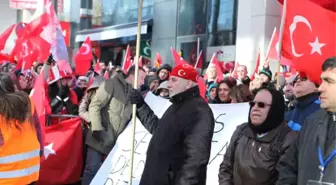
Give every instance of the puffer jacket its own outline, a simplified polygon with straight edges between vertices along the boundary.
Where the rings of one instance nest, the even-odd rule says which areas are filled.
[[[107,154],[111,151],[115,144],[118,137],[125,129],[131,119],[132,110],[132,106],[128,98],[128,93],[132,88],[131,84],[127,83],[122,75],[118,73],[116,73],[109,79],[103,82],[99,87],[89,106],[89,113],[91,124],[91,131],[102,131],[101,142],[91,137],[91,141],[86,141],[86,144],[94,148],[98,148],[96,146],[100,146],[101,149],[102,147],[103,153]]]
[[[279,126],[260,138],[251,130],[247,123],[238,126],[232,137],[228,148],[224,156],[224,159],[220,166],[219,173],[219,185],[274,185],[278,178],[278,173],[276,169],[276,165],[281,155],[282,155],[286,152],[290,145],[295,140],[297,133],[290,130],[290,128],[284,123]]]

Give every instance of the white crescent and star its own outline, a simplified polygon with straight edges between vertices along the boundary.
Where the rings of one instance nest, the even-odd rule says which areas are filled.
[[[319,41],[317,36],[314,42],[310,42],[309,44],[312,48],[311,54],[314,54],[316,52],[321,55],[322,55],[321,48],[327,44],[321,43]]]
[[[81,53],[85,55],[88,54],[90,51],[90,46],[88,44],[84,43],[85,44],[81,44],[83,45],[81,46],[85,48],[85,52],[83,52]]]
[[[305,17],[298,15],[293,18],[293,21],[289,28],[290,34],[291,45],[292,53],[295,57],[301,57],[305,54],[303,53],[298,53],[296,52],[294,43],[293,38],[293,34],[296,29],[296,25],[299,23],[303,23],[308,26],[311,32],[312,32],[312,27],[310,23]],[[323,43],[320,43],[318,39],[318,37],[316,37],[314,42],[310,42],[309,44],[312,48],[311,55],[315,53],[322,55],[322,53],[321,48],[327,44]],[[278,43],[277,46],[278,48]]]
[[[50,144],[44,147],[44,156],[46,160],[51,154],[56,155],[56,151],[52,148],[54,143],[50,143]]]
[[[186,72],[182,69],[178,71],[178,75],[181,76],[185,76],[186,74]]]

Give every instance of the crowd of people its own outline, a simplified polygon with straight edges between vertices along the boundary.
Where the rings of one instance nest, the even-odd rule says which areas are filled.
[[[207,165],[210,157],[211,141],[214,129],[214,121],[213,114],[208,104],[250,103],[248,122],[238,126],[226,151],[223,161],[219,167],[219,185],[256,185],[265,184],[290,185],[294,184],[305,185],[309,182],[322,182],[335,183],[336,159],[320,164],[319,158],[322,154],[322,162],[331,152],[335,153],[336,81],[336,57],[329,58],[323,63],[322,84],[313,84],[305,74],[299,73],[274,77],[266,62],[259,74],[249,78],[246,66],[242,65],[229,69],[223,74],[217,74],[216,66],[209,65],[203,74],[192,66],[183,64],[173,67],[165,63],[158,68],[145,65],[139,68],[137,90],[133,89],[135,74],[135,66],[130,67],[126,72],[119,67],[100,61],[100,71],[89,70],[86,76],[77,76],[65,71],[59,71],[51,55],[45,63],[37,63],[29,70],[16,69],[13,63],[2,64],[0,75],[0,183],[11,184],[33,184],[38,179],[38,156],[42,156],[43,146],[39,122],[34,111],[34,103],[27,96],[32,92],[37,76],[43,72],[46,84],[47,114],[65,114],[78,115],[88,123],[85,134],[86,158],[82,184],[88,185],[97,173],[105,157],[113,148],[119,135],[124,131],[132,116],[132,104],[137,104],[137,116],[148,131],[153,134],[147,153],[147,160],[140,185],[164,185],[168,184],[183,185],[205,185]],[[12,170],[11,165],[4,169],[1,164],[6,163],[6,155],[26,152],[35,153],[23,163],[32,170],[28,173],[8,178],[3,175]],[[159,120],[143,99],[149,92],[171,101],[172,105]],[[204,95],[200,94],[197,79],[200,75],[205,78],[206,91]],[[36,140],[31,141],[32,135],[37,135]],[[275,78],[280,80],[278,89]],[[11,159],[18,164],[23,161]],[[218,80],[219,75],[223,75],[223,80]],[[50,124],[54,124],[58,120],[52,120]],[[5,149],[13,153],[3,152]],[[19,134],[24,130],[25,134]]]

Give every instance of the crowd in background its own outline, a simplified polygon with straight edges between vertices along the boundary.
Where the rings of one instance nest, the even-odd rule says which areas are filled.
[[[272,79],[273,75],[266,62],[261,71],[250,79],[246,66],[240,64],[236,69],[232,68],[227,70],[224,74],[217,74],[216,67],[211,65],[198,76],[204,76],[206,87],[205,98],[208,103],[217,104],[224,104],[250,102],[250,111],[249,122],[238,127],[231,140],[219,172],[220,185],[225,185],[232,181],[236,184],[245,184],[250,181],[263,183],[274,184],[278,178],[275,166],[282,154],[289,147],[296,137],[295,133],[301,130],[308,116],[321,109],[318,90],[318,85],[310,81],[305,74],[301,73],[280,76],[280,87],[276,91],[276,80]],[[130,117],[131,113],[130,105],[127,101],[127,93],[134,81],[135,68],[133,65],[126,74],[120,67],[103,62],[99,63],[99,71],[89,70],[86,76],[76,76],[66,71],[59,71],[59,78],[55,77],[54,62],[51,56],[45,64],[35,63],[30,70],[16,70],[15,65],[11,63],[4,64],[1,69],[2,73],[10,76],[17,90],[30,94],[34,86],[34,82],[40,73],[44,73],[47,88],[46,97],[49,103],[50,110],[46,110],[47,114],[67,114],[78,115],[84,120],[89,123],[85,141],[88,146],[86,165],[84,171],[83,184],[89,184],[97,172],[104,158],[114,146],[117,137],[125,128]],[[166,99],[171,99],[169,83],[169,77],[173,67],[167,64],[162,64],[159,69],[146,65],[140,67],[138,85],[140,91],[143,97],[149,92]],[[120,121],[117,130],[108,146],[103,146],[98,143],[110,136],[104,135],[99,130],[107,126],[99,125],[110,120],[112,125]],[[255,146],[260,151],[264,148],[273,147],[274,139],[281,144],[264,157],[255,152]],[[101,112],[104,108],[108,109],[108,116]],[[248,124],[251,131],[243,132]],[[237,72],[237,78],[232,77],[233,71]],[[218,80],[218,75],[223,75],[223,80]],[[256,169],[252,166],[264,164]],[[111,100],[111,93],[117,101]],[[335,57],[331,59],[335,64]],[[261,177],[256,180],[252,177]],[[107,81],[110,77],[114,80]],[[256,139],[254,133],[258,134]],[[106,103],[110,106],[105,107]],[[267,168],[269,172],[264,171]]]

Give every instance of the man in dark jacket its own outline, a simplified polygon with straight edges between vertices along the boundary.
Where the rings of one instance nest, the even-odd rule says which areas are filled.
[[[297,102],[294,109],[291,111],[287,112],[285,116],[285,120],[288,122],[288,126],[293,130],[296,131],[300,131],[301,128],[304,123],[305,119],[320,109],[320,103],[319,96],[317,90],[316,85],[307,78],[305,74],[301,73],[294,79],[294,92]]]
[[[282,158],[278,164],[277,168],[279,172],[279,179],[275,185],[296,185],[319,184],[324,185],[336,183],[336,159],[335,154],[336,150],[336,134],[335,136],[336,116],[336,56],[328,59],[323,63],[322,68],[323,71],[321,75],[322,83],[318,89],[320,93],[321,105],[322,110],[318,111],[310,117],[306,119],[306,122],[303,127],[298,138],[289,149],[287,153]]]
[[[138,91],[133,90],[129,98],[132,103],[137,105],[137,115],[144,126],[153,136],[149,145],[147,152],[147,159],[140,183],[140,185],[205,185],[206,181],[207,165],[210,157],[211,143],[214,130],[214,120],[212,111],[206,102],[201,96],[197,84],[198,73],[192,66],[184,64],[175,67],[171,72],[168,84],[172,104],[163,115],[161,119],[157,117],[144,101]]]

